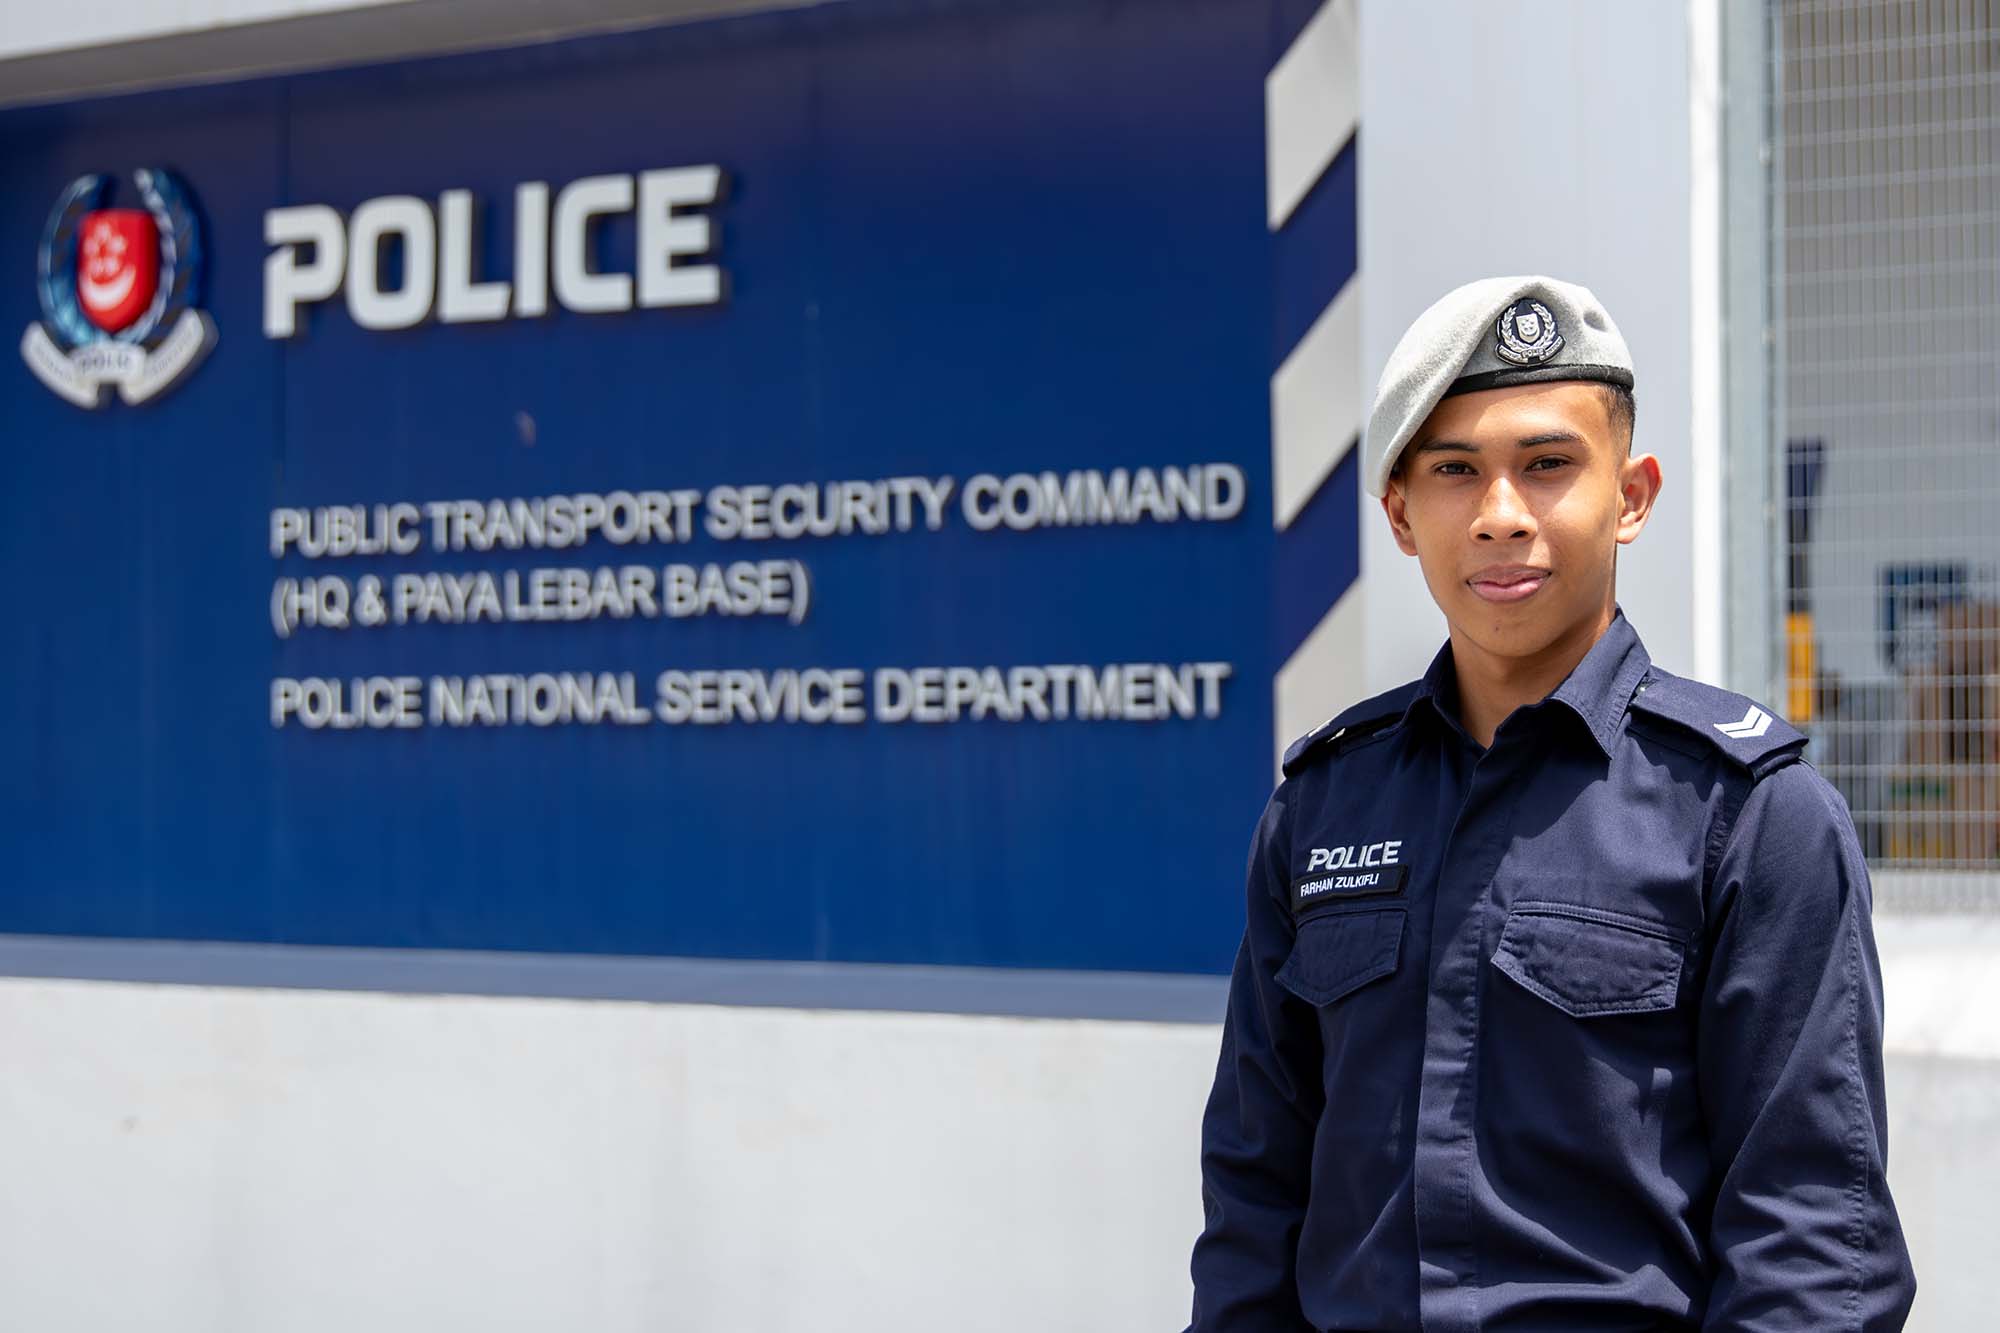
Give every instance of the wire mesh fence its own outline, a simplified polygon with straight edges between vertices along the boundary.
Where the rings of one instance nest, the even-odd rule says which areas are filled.
[[[1780,530],[1787,584],[1778,648],[1786,713],[1813,736],[1813,759],[1849,802],[1885,908],[2000,908],[2000,151],[2000,36],[1992,0],[1774,0],[1780,228],[1776,279],[1782,324],[1783,441]]]

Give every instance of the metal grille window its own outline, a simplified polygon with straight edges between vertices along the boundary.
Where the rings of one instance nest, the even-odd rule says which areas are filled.
[[[2000,72],[2000,37],[1992,0],[1777,0],[1780,231],[1778,253],[1784,448],[1778,494],[1787,589],[1778,647],[1787,713],[1814,736],[1813,759],[1848,799],[1885,904],[1941,899],[2000,907],[2000,513]]]

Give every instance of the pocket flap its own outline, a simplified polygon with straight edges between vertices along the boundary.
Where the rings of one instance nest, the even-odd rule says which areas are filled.
[[[1675,1005],[1689,932],[1668,925],[1620,913],[1565,904],[1525,901],[1512,906],[1492,961],[1494,966],[1528,991],[1575,1017],[1666,1011]]]
[[[1276,973],[1276,981],[1298,997],[1314,1005],[1330,1004],[1362,986],[1396,971],[1407,912],[1402,908],[1314,915],[1300,924],[1292,952]]]

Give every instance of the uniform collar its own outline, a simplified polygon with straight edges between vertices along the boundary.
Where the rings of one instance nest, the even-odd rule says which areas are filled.
[[[1548,698],[1567,706],[1582,720],[1606,756],[1610,757],[1630,702],[1651,665],[1649,653],[1621,609],[1614,609],[1614,617],[1609,627],[1565,681]]]
[[[1544,702],[1564,705],[1580,719],[1607,758],[1611,754],[1629,704],[1651,665],[1650,656],[1621,609],[1615,609],[1613,621],[1567,678]],[[1456,679],[1451,649],[1448,641],[1434,658],[1408,708],[1427,700],[1440,719],[1462,734],[1464,729],[1458,717]]]

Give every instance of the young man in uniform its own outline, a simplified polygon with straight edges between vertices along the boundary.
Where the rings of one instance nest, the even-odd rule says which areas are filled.
[[[1291,747],[1251,848],[1247,917],[1202,1144],[1206,1227],[1194,1249],[1195,1333],[1325,1330],[1872,1330],[1901,1328],[1915,1283],[1886,1181],[1881,992],[1866,869],[1843,802],[1801,756],[1805,738],[1756,703],[1657,668],[1615,602],[1615,550],[1640,536],[1662,482],[1657,459],[1631,453],[1633,362],[1618,330],[1589,290],[1543,277],[1485,279],[1451,292],[1416,321],[1388,360],[1363,446],[1366,481],[1449,623],[1449,640],[1423,678],[1349,709]]]

